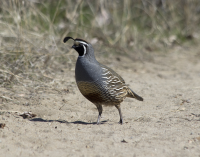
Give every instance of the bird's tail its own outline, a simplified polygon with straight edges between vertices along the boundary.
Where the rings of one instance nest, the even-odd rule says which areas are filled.
[[[134,98],[135,98],[140,101],[144,101],[142,100],[144,99],[135,93],[129,88],[128,89],[128,93],[127,97]]]

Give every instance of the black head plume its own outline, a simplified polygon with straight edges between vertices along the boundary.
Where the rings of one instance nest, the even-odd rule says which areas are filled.
[[[79,56],[83,56],[84,57],[85,56],[87,52],[91,52],[90,53],[92,52],[87,50],[90,49],[91,50],[92,49],[93,50],[89,43],[86,41],[82,39],[78,38],[74,39],[71,37],[65,37],[63,40],[64,44],[65,43],[70,39],[74,40],[74,45],[71,47],[74,49],[79,53]],[[88,48],[89,47],[91,48]]]
[[[65,43],[70,39],[75,40],[71,37],[65,37],[63,41]]]

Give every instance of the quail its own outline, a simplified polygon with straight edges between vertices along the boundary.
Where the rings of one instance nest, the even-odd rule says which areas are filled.
[[[65,37],[63,41],[64,43],[68,41],[70,39],[74,40],[74,45],[71,47],[73,48],[77,51],[79,55],[77,59],[75,71],[75,77],[77,85],[82,95],[95,105],[97,108],[99,113],[97,121],[97,125],[98,123],[99,125],[101,116],[103,109],[102,110],[102,105],[110,106],[114,106],[118,109],[120,118],[119,124],[123,124],[123,120],[122,113],[120,106],[120,103],[127,97],[134,98],[140,101],[143,101],[143,98],[139,96],[128,87],[125,83],[124,79],[112,69],[102,64],[97,61],[94,54],[94,50],[91,44],[84,40],[78,38],[74,39],[71,37]]]

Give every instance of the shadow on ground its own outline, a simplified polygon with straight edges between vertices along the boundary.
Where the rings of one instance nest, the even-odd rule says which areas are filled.
[[[80,121],[69,122],[65,120],[47,120],[40,118],[34,118],[29,121],[38,122],[56,122],[70,124],[70,123],[74,124],[78,124],[89,125],[93,124],[93,125],[97,123],[95,122],[91,122],[91,123]],[[101,121],[101,124],[103,124],[107,122],[108,121]]]

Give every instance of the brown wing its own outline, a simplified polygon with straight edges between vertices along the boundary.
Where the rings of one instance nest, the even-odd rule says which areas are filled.
[[[126,96],[128,97],[135,98],[140,101],[143,101],[143,98],[138,95],[131,90],[125,83],[124,79],[118,74],[110,68],[106,66],[101,64],[102,67],[104,72],[103,77],[108,79],[106,80],[108,81],[103,81],[107,84],[107,88],[112,95],[113,93],[113,97],[114,95],[116,99],[118,99],[123,100]]]
[[[101,67],[108,69],[113,75],[119,78],[121,82],[125,84],[125,82],[123,78],[113,70],[110,68],[100,63],[99,63]]]
[[[106,90],[106,92],[109,96],[113,102],[117,102],[119,103],[123,101],[123,100],[127,95],[127,88],[128,88],[126,84],[125,83],[124,79],[118,74],[116,72],[104,65],[99,65],[101,66],[103,71],[102,74],[102,81],[104,85],[104,87]]]

